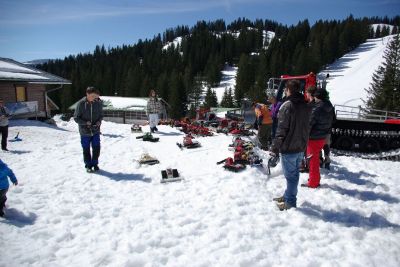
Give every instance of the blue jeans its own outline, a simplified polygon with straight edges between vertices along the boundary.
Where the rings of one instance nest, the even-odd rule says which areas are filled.
[[[300,151],[299,153],[281,154],[281,162],[284,175],[287,183],[287,187],[284,194],[284,198],[287,205],[291,207],[296,207],[297,195],[298,189],[297,189],[299,181],[299,169],[304,153]]]
[[[100,153],[100,134],[96,134],[92,136],[81,136],[81,143],[83,151],[83,155],[85,166],[90,168],[96,165],[98,165],[98,160]],[[90,151],[90,146],[92,146],[92,154]]]

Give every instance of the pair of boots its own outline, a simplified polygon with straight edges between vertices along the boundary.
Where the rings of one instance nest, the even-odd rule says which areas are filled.
[[[157,127],[150,127],[151,133],[155,133],[154,132],[158,131]]]

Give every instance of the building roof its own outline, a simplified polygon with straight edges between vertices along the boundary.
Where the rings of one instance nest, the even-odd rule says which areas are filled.
[[[5,58],[0,58],[0,81],[17,82],[22,82],[44,84],[71,84],[71,81],[65,79],[55,75],[46,72],[24,64],[11,59]]]
[[[128,97],[108,96],[100,96],[100,98],[103,102],[103,109],[106,110],[123,110],[127,111],[132,110],[145,110],[147,106],[147,103],[149,98],[145,97]],[[77,103],[81,100],[79,100],[68,108],[70,110],[75,110]],[[164,104],[168,105],[163,99],[159,98]]]

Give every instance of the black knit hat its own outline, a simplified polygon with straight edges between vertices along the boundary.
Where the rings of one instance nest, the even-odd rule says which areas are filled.
[[[326,90],[322,89],[318,89],[314,92],[313,96],[319,99],[323,100],[327,100],[328,98],[328,92]]]

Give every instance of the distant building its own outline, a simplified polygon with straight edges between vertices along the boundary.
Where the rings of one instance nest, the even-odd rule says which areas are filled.
[[[0,58],[0,96],[4,101],[14,118],[27,118],[32,117],[43,118],[47,118],[51,116],[51,111],[57,110],[60,108],[48,97],[48,93],[62,88],[66,84],[71,84],[70,81],[24,64],[7,58]],[[51,88],[50,86],[55,86]]]
[[[143,124],[147,122],[148,118],[146,113],[148,98],[140,97],[128,97],[106,96],[100,96],[100,98],[103,102],[104,120],[109,121],[120,123],[132,124],[134,123],[139,124]],[[163,99],[159,98],[162,104],[162,110],[161,119],[167,119],[168,115],[167,111],[169,106]],[[79,101],[78,101],[68,108],[72,113],[76,108],[76,106]]]

